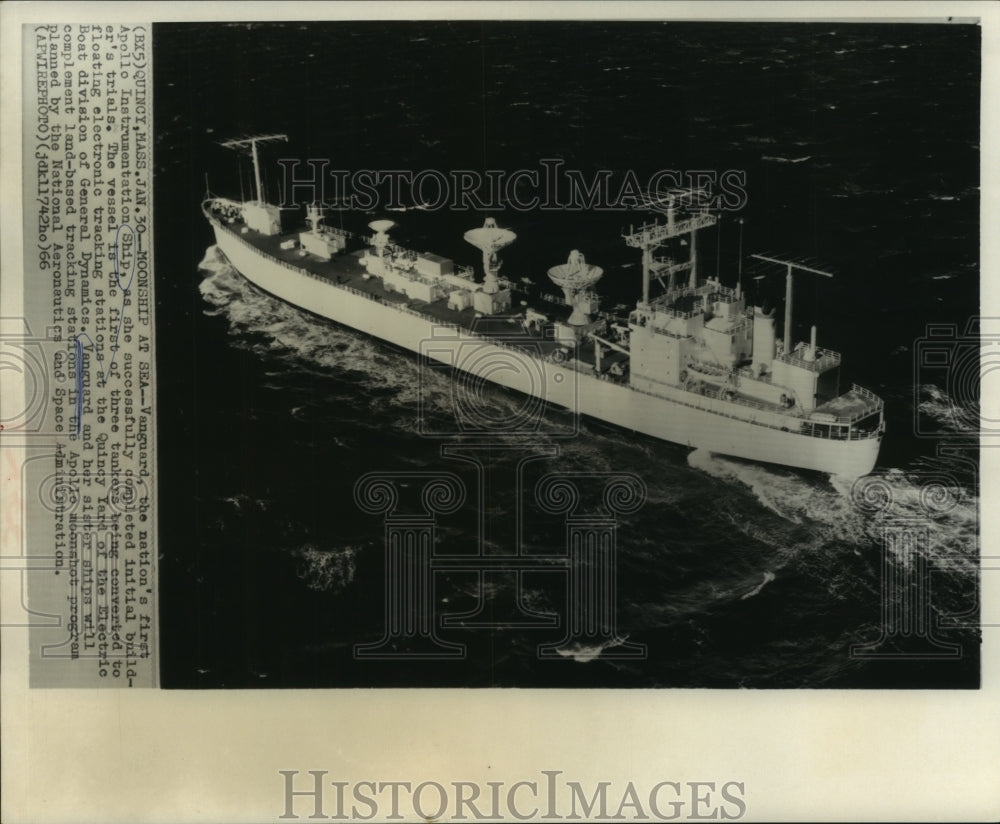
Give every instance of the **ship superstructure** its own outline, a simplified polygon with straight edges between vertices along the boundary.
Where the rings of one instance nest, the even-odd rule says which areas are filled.
[[[793,282],[796,275],[831,276],[828,272],[789,258],[755,255],[759,261],[785,268],[786,292],[783,338],[777,337],[774,312],[750,304],[740,284],[726,287],[718,277],[699,278],[697,234],[717,224],[700,191],[678,190],[657,193],[644,204],[656,217],[624,232],[624,243],[642,253],[642,294],[629,314],[603,313],[595,286],[605,273],[576,249],[546,272],[563,296],[542,293],[501,275],[500,252],[517,238],[492,217],[463,236],[482,253],[482,279],[470,268],[438,254],[408,250],[391,240],[392,220],[370,221],[371,234],[356,235],[327,226],[319,206],[306,207],[307,229],[286,233],[279,208],[265,202],[261,192],[257,143],[285,139],[281,134],[229,141],[225,146],[250,149],[255,174],[255,199],[242,203],[209,195],[202,206],[225,256],[248,280],[290,303],[426,356],[425,341],[434,339],[431,357],[493,382],[651,436],[728,455],[854,477],[871,471],[884,429],[883,401],[858,385],[840,393],[840,354],[818,346],[815,326],[808,341],[792,343]],[[488,367],[491,354],[510,359],[512,348],[538,379]],[[469,358],[470,342],[482,351]]]

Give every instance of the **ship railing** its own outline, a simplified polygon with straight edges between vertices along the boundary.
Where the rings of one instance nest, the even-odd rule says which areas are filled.
[[[424,275],[416,270],[412,266],[402,269],[397,269],[398,273],[411,282],[415,282],[434,287],[438,286],[438,281],[434,278]]]
[[[220,206],[237,208],[238,209],[242,208],[242,204],[229,198],[218,196],[216,196],[211,198],[212,203]]]
[[[255,246],[234,231],[233,236],[265,258],[299,275],[304,275],[361,297],[433,323],[437,328],[447,328],[462,334],[475,334],[472,330],[413,309],[403,304],[384,300],[380,297],[345,284],[337,283],[326,277],[293,265]],[[757,409],[774,413],[773,405],[767,405],[750,399],[740,398],[733,401],[725,401],[705,395],[702,404],[671,396],[670,400],[692,408],[706,410],[726,417],[776,429],[783,429],[779,425],[734,414],[719,405],[723,403],[735,403],[742,407]],[[857,440],[875,437],[881,430],[867,431],[848,428],[846,434],[831,436],[830,432],[837,424],[800,421],[803,430],[811,430],[803,433],[816,437]],[[855,384],[852,389],[881,408],[882,401],[868,390]],[[514,350],[523,348],[501,340],[480,336],[483,340],[493,345]],[[654,397],[663,398],[664,396],[631,385],[631,389]],[[787,422],[792,422],[795,418],[789,418]],[[874,408],[866,416],[878,409]]]
[[[700,305],[697,309],[693,308],[690,310],[679,310],[668,307],[659,310],[660,313],[667,315],[673,318],[688,319],[702,313]]]
[[[747,321],[738,315],[733,318],[728,318],[734,322],[724,333],[737,338],[744,336],[748,326]]]
[[[853,393],[861,399],[864,403],[861,409],[849,415],[836,415],[819,410],[819,414],[823,415],[823,419],[811,422],[819,425],[828,424],[849,425],[881,412],[885,406],[883,400],[870,391],[856,384],[852,384],[849,394]]]
[[[851,391],[870,403],[874,409],[881,409],[884,404],[883,400],[873,392],[853,382],[851,389]]]
[[[808,433],[817,436],[824,436],[822,427],[849,427],[853,424],[878,412],[882,407],[882,400],[867,390],[862,390],[872,401],[864,410],[848,416],[836,416],[824,413],[824,419],[820,421],[811,420],[800,413],[790,416],[789,420],[799,420],[802,426],[816,431]],[[785,410],[776,404],[758,400],[737,394],[726,402],[752,409],[759,410],[773,414],[780,414]],[[692,368],[692,378],[698,379],[699,374],[709,377],[719,378],[725,376],[725,370],[717,367],[714,372],[703,363],[701,369]],[[727,385],[721,385],[715,393],[702,395],[708,401],[719,400],[718,393],[733,388]],[[741,369],[736,374],[752,377],[748,369]],[[848,437],[846,434],[838,437]]]
[[[875,410],[867,410],[861,413],[857,413],[850,415],[835,415],[831,413],[816,413],[814,409],[809,415],[820,414],[824,417],[820,420],[808,419],[809,423],[820,425],[839,425],[843,426],[850,425],[871,415]]]
[[[659,256],[654,255],[652,259],[653,265],[674,267],[677,269],[689,268],[691,264],[691,260],[678,260],[665,255]]]
[[[769,384],[772,382],[772,376],[770,372],[765,372],[761,374],[755,372],[752,366],[745,366],[736,370],[736,375],[758,382]]]
[[[852,420],[856,421],[882,411],[884,408],[884,401],[878,396],[869,390],[855,383],[853,383],[850,391],[862,399],[865,403],[865,407],[859,412],[851,416]]]
[[[837,352],[817,347],[814,360],[808,360],[801,356],[806,347],[801,344],[790,353],[783,353],[776,354],[774,359],[797,367],[816,372],[820,372],[840,366],[842,356]]]
[[[688,368],[691,370],[692,376],[704,375],[714,378],[720,378],[725,377],[732,371],[721,365],[702,362],[697,363],[689,363]]]
[[[735,299],[735,288],[731,287],[725,286],[719,281],[714,279],[701,280],[695,287],[683,287],[680,291],[682,295],[691,295],[698,296],[709,295],[718,299],[731,297]]]
[[[555,304],[565,306],[569,306],[564,296],[547,293],[539,294],[539,298],[544,301]]]
[[[338,283],[327,277],[296,266],[289,262],[276,257],[268,252],[255,246],[238,234],[232,233],[237,239],[266,259],[299,275],[303,275],[358,296],[387,306],[399,311],[433,322],[436,326],[449,328],[461,332],[470,331],[458,325],[447,321],[441,320],[429,314],[417,311],[403,304],[392,301],[385,301],[381,296],[366,292],[346,284]]]
[[[685,286],[674,289],[651,300],[650,305],[651,309],[676,317],[685,318],[692,317],[704,311],[700,305],[695,305],[689,310],[680,310],[672,307],[671,304],[686,297],[703,297],[708,295],[712,302],[731,303],[736,303],[741,299],[736,296],[735,289],[724,286],[714,281],[702,281],[698,286],[694,287]]]
[[[722,291],[721,290],[712,295],[713,302],[731,304],[739,302],[740,298],[738,298],[733,290]]]
[[[411,266],[415,264],[418,256],[416,252],[403,247],[395,246],[393,253],[393,258],[397,261],[404,262]]]
[[[705,290],[701,287],[691,287],[684,285],[680,285],[671,290],[661,295],[651,301],[651,305],[658,306],[666,306],[679,299],[688,296],[700,296]]]
[[[743,396],[738,395],[728,402],[752,409],[763,411],[773,414],[781,414],[786,410],[772,403],[761,401]],[[706,399],[713,400],[717,399],[709,395],[705,395]],[[722,391],[729,387],[722,386]]]
[[[706,210],[696,212],[689,217],[666,222],[654,221],[650,223],[644,223],[637,229],[634,225],[630,227],[628,232],[623,232],[622,236],[627,245],[638,248],[650,245],[655,242],[674,237],[714,225],[717,221],[716,217]]]
[[[881,428],[873,430],[860,430],[850,427],[808,422],[791,416],[780,423],[762,420],[749,416],[736,414],[722,404],[738,403],[742,406],[777,413],[772,407],[752,401],[727,402],[708,396],[702,396],[702,402],[696,402],[678,397],[674,394],[667,396],[640,388],[630,383],[630,389],[655,398],[666,399],[690,408],[706,411],[728,418],[772,429],[791,432],[793,426],[797,426],[794,433],[831,440],[865,440],[877,437],[881,434]]]
[[[677,333],[669,330],[663,327],[654,326],[648,323],[645,326],[657,334],[676,339],[683,339],[692,337],[686,333]]]
[[[847,426],[870,416],[880,411],[883,407],[883,401],[872,393],[854,384],[851,390],[863,397],[867,402],[863,409],[850,415],[837,415],[820,411],[823,416],[823,420],[811,420],[807,418],[803,421],[820,426],[827,425]],[[746,378],[765,383],[772,383],[772,377],[768,372],[761,376],[755,376],[750,367],[745,367],[736,371],[737,376]],[[775,405],[756,401],[738,395],[732,402],[757,408],[773,410]],[[816,414],[815,410],[809,414]]]
[[[550,293],[541,293],[539,298],[548,302],[569,307],[575,306],[566,300],[564,296]],[[581,301],[599,301],[601,296],[596,292],[589,289],[579,293],[577,298]]]
[[[863,440],[878,437],[881,433],[881,428],[870,430],[859,430],[848,425],[838,424],[828,424],[813,422],[802,422],[799,432],[804,435],[832,440]]]
[[[608,321],[609,323],[618,324],[628,323],[629,319],[627,316],[618,315],[611,311],[599,310],[596,315]]]
[[[322,235],[335,236],[346,240],[356,237],[355,233],[339,227],[329,226],[324,224],[317,229],[318,233]]]
[[[679,310],[669,306],[665,295],[650,301],[650,310],[634,310],[630,315],[631,322],[639,322],[631,319],[643,316],[648,318],[654,313],[664,315],[674,318],[688,319],[702,312],[701,306],[694,307],[690,310]],[[565,303],[565,300],[558,300],[554,301]]]

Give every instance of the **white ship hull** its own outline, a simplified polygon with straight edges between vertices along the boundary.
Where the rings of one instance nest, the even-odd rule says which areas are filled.
[[[854,478],[871,472],[880,446],[880,437],[844,440],[816,437],[745,419],[749,413],[723,400],[698,399],[700,408],[683,402],[684,391],[669,386],[657,387],[657,396],[559,363],[532,357],[522,350],[498,345],[491,340],[354,292],[266,256],[234,232],[212,220],[218,246],[233,266],[249,281],[286,302],[349,327],[499,384],[609,423],[667,441],[730,456]],[[676,401],[659,394],[677,395]]]

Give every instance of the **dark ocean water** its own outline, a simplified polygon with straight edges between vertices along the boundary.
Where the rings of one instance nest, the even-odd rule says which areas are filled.
[[[976,621],[979,490],[975,449],[940,457],[940,443],[967,443],[979,385],[913,364],[928,323],[956,325],[960,334],[949,353],[975,351],[960,335],[979,308],[979,30],[971,25],[392,23],[258,26],[158,26],[155,31],[156,273],[159,418],[162,676],[170,687],[386,686],[975,687],[979,681],[979,633],[946,625]],[[815,257],[836,269],[835,280],[796,285],[796,337],[818,323],[821,345],[843,352],[842,383],[857,382],[885,397],[888,428],[876,472],[893,498],[892,517],[919,519],[929,538],[918,554],[934,570],[932,606],[936,637],[961,646],[956,660],[861,660],[850,657],[851,645],[879,641],[882,616],[882,536],[886,520],[853,504],[847,482],[690,451],[584,420],[577,437],[534,444],[559,450],[530,480],[547,471],[633,471],[647,484],[647,504],[618,522],[618,630],[622,637],[647,646],[645,660],[612,660],[602,647],[582,647],[555,661],[537,659],[536,646],[562,637],[557,628],[442,629],[441,637],[469,647],[457,662],[356,662],[351,650],[383,633],[383,524],[353,504],[353,483],[367,471],[447,469],[476,485],[468,464],[446,460],[416,426],[423,391],[437,415],[449,396],[445,375],[420,388],[415,357],[284,304],[247,284],[220,256],[199,207],[207,173],[213,191],[239,197],[240,165],[217,141],[246,133],[288,132],[290,144],[264,156],[271,192],[276,186],[276,157],[327,158],[339,169],[519,169],[554,157],[581,171],[736,170],[746,171],[748,201],[700,251],[707,270],[735,283],[739,218],[745,219],[743,250],[783,250]],[[504,256],[504,274],[538,281],[574,247],[606,269],[599,290],[614,300],[634,301],[639,285],[638,256],[620,240],[620,230],[640,213],[499,213],[520,238]],[[478,265],[477,252],[460,238],[483,214],[413,210],[392,214],[402,243]],[[509,548],[517,504],[512,483],[491,489],[485,540],[495,549]],[[438,573],[436,596],[441,613],[473,610],[481,593],[472,573]],[[533,608],[561,613],[566,588],[553,574],[529,573],[521,590]],[[528,509],[524,545],[534,552],[563,547],[562,521]],[[440,520],[441,549],[468,552],[477,535],[469,508]],[[489,461],[501,479],[523,453],[500,437]],[[499,416],[516,410],[521,400],[491,387],[485,397]],[[926,515],[927,480],[943,480],[949,502]],[[885,653],[927,648],[925,641],[888,638],[876,648]],[[499,578],[485,595],[486,612],[503,601],[512,582]],[[344,214],[346,228],[361,229],[374,214]],[[889,554],[893,574],[912,561]]]

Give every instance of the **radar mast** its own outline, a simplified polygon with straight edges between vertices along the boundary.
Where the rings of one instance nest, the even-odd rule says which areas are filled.
[[[272,134],[268,135],[258,135],[222,142],[220,145],[226,148],[236,149],[249,145],[253,164],[256,192],[256,201],[259,205],[263,205],[264,201],[257,147],[258,143],[275,142],[279,141],[287,142],[288,138],[286,134]]]

